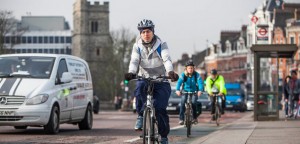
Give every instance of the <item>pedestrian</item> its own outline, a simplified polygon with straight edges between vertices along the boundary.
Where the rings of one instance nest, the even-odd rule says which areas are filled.
[[[173,71],[173,67],[167,44],[167,43],[161,40],[158,36],[154,34],[154,24],[151,20],[145,19],[138,23],[137,27],[140,33],[140,36],[137,40],[133,46],[129,68],[129,72],[125,74],[125,79],[130,80],[134,78],[137,73],[141,76],[151,77],[156,76],[164,75],[168,74],[172,81],[177,81],[178,75]],[[168,143],[168,136],[170,129],[169,123],[169,119],[166,108],[167,108],[169,98],[171,93],[171,89],[170,84],[167,80],[163,82],[154,84],[153,95],[155,111],[156,116],[158,124],[158,132],[161,137],[161,144],[165,144]],[[135,130],[142,130],[143,124],[143,114],[144,104],[147,98],[146,95],[147,93],[145,89],[147,85],[146,81],[141,80],[137,81],[136,90],[137,90],[136,95],[137,100],[141,100],[142,103],[137,103],[137,110],[138,116],[135,127]]]
[[[288,84],[289,88],[288,87],[289,91],[289,117],[293,117],[294,115],[294,111],[295,105],[298,106],[299,97],[300,87],[300,82],[298,78],[297,77],[297,72],[296,70],[292,70],[291,73],[291,78]]]
[[[184,72],[181,74],[178,80],[176,87],[176,94],[179,96],[181,96],[180,111],[179,116],[179,124],[182,125],[184,124],[185,102],[186,104],[188,95],[187,93],[183,95],[181,93],[181,85],[182,87],[182,91],[185,92],[196,92],[196,93],[192,98],[193,119],[192,123],[196,124],[198,123],[197,116],[198,118],[197,110],[198,106],[197,99],[198,101],[198,96],[200,96],[203,91],[203,81],[199,73],[195,71],[195,66],[193,62],[191,60],[186,63]]]
[[[282,97],[283,101],[283,105],[285,113],[285,117],[287,118],[289,114],[288,111],[288,107],[289,93],[288,84],[291,78],[291,76],[286,76],[283,84],[283,88],[282,86],[283,90],[282,89],[283,93],[283,99]]]

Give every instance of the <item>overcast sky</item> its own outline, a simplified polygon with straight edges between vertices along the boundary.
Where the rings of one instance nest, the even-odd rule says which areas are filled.
[[[156,26],[155,28],[155,32],[162,40],[167,42],[169,47],[172,59],[175,61],[181,58],[182,53],[192,54],[204,50],[207,45],[207,40],[210,43],[217,43],[220,39],[220,34],[221,30],[240,30],[242,24],[250,24],[250,19],[249,15],[260,5],[261,5],[263,0],[104,0],[110,2],[110,30],[115,30],[124,27],[131,29],[132,32],[138,34],[136,27],[138,22],[144,18],[151,19]],[[17,19],[21,19],[21,16],[26,16],[30,12],[32,16],[64,16],[70,24],[71,28],[73,28],[73,17],[72,19],[73,4],[77,0],[0,0],[0,10],[11,10]],[[93,3],[95,0],[88,0]],[[103,0],[99,2],[103,5]]]

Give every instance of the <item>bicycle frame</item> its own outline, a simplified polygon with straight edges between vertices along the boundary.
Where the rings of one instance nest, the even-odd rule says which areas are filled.
[[[187,101],[185,103],[185,112],[184,123],[187,129],[187,136],[188,138],[191,134],[191,129],[193,116],[192,101],[192,96],[196,94],[195,92],[183,92],[183,94],[187,94]]]
[[[145,105],[143,117],[143,144],[148,143],[148,144],[157,142],[158,144],[160,138],[158,132],[158,125],[155,114],[155,109],[153,105],[153,93],[154,83],[161,82],[162,82],[166,79],[170,79],[170,78],[165,76],[161,76],[156,78],[147,78],[139,76],[137,76],[137,79],[146,81],[147,85],[147,99]]]
[[[213,116],[215,117],[216,125],[219,126],[221,116],[220,112],[221,114],[220,110],[221,112],[221,107],[219,101],[217,100],[221,99],[222,96],[217,95],[217,93],[213,93],[213,97],[215,97],[214,102],[213,100],[215,108],[215,112]]]

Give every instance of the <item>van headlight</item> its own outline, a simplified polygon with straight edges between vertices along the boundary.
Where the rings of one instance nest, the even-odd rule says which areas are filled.
[[[26,105],[32,105],[41,104],[47,101],[47,100],[49,96],[50,95],[44,94],[40,94],[42,95],[38,95],[31,98],[26,102]]]
[[[238,101],[236,102],[242,102],[242,99],[240,98],[236,100]]]

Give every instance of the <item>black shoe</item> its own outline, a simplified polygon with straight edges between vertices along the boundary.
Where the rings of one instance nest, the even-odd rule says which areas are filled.
[[[212,115],[212,121],[215,121],[216,120],[215,115]]]
[[[225,113],[224,110],[221,110],[221,114],[223,115]]]

